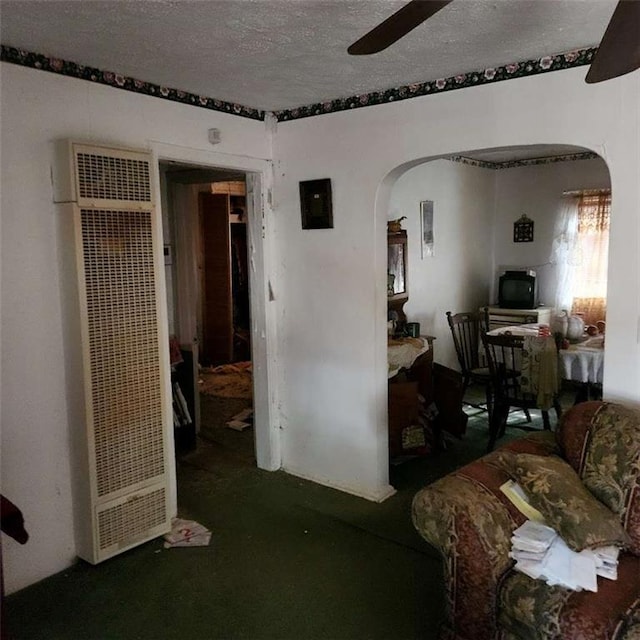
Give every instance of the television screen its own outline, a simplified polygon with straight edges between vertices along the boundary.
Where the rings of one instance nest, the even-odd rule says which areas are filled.
[[[508,271],[499,278],[499,306],[503,308],[526,309],[535,308],[537,303],[536,298],[536,281],[535,276],[531,272],[521,271]]]

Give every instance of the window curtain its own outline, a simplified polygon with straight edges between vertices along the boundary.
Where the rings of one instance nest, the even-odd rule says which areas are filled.
[[[592,191],[576,194],[566,194],[562,199],[555,227],[550,262],[556,266],[557,284],[555,303],[556,310],[565,310],[572,314],[581,314],[586,324],[594,324],[606,317],[606,291],[608,256],[609,222],[611,197],[610,192]]]
[[[578,249],[583,257],[582,263],[576,274],[573,289],[574,296],[571,313],[580,313],[587,324],[594,324],[598,321],[605,320],[606,310],[607,275],[611,193],[586,193],[581,196],[578,208],[578,227],[577,231]]]
[[[579,202],[580,198],[576,195],[565,195],[562,199],[556,220],[550,262],[556,266],[557,286],[554,306],[558,311],[563,310],[570,311],[573,304],[573,284],[576,278],[577,268],[581,262],[577,243]]]

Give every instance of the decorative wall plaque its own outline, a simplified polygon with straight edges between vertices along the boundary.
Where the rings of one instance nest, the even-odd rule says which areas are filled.
[[[513,242],[532,242],[534,239],[534,221],[529,218],[524,214],[514,223],[514,231]]]

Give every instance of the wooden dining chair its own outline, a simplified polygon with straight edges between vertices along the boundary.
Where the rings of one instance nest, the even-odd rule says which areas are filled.
[[[476,384],[483,387],[485,391],[486,403],[486,410],[491,415],[492,406],[491,375],[488,367],[481,364],[479,351],[480,341],[480,334],[486,332],[487,313],[477,312],[466,312],[454,313],[447,310],[446,314],[463,378],[463,395],[471,384]],[[470,405],[479,408],[485,410],[485,407],[477,405]]]
[[[544,429],[550,429],[549,412],[547,408],[539,408],[537,395],[528,391],[523,388],[523,373],[522,368],[525,337],[509,334],[491,335],[484,332],[481,337],[484,345],[489,367],[493,392],[493,408],[490,418],[488,452],[493,450],[496,440],[504,434],[509,413],[512,408],[518,408],[527,412],[532,409],[541,409]],[[559,421],[562,412],[558,394],[555,393],[552,400],[552,405]],[[520,429],[535,430],[530,427],[518,425]]]

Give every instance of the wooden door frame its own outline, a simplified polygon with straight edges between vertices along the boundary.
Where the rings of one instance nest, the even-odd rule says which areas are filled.
[[[250,271],[251,358],[253,363],[254,421],[255,450],[258,468],[269,470],[281,469],[281,454],[279,406],[279,397],[277,381],[276,352],[277,339],[275,306],[269,295],[271,274],[275,272],[275,249],[272,228],[272,213],[270,193],[273,185],[273,170],[271,161],[255,158],[218,153],[155,142],[150,145],[155,161],[156,185],[159,185],[159,162],[171,161],[203,167],[230,169],[245,172],[247,187],[247,231],[251,264]]]

